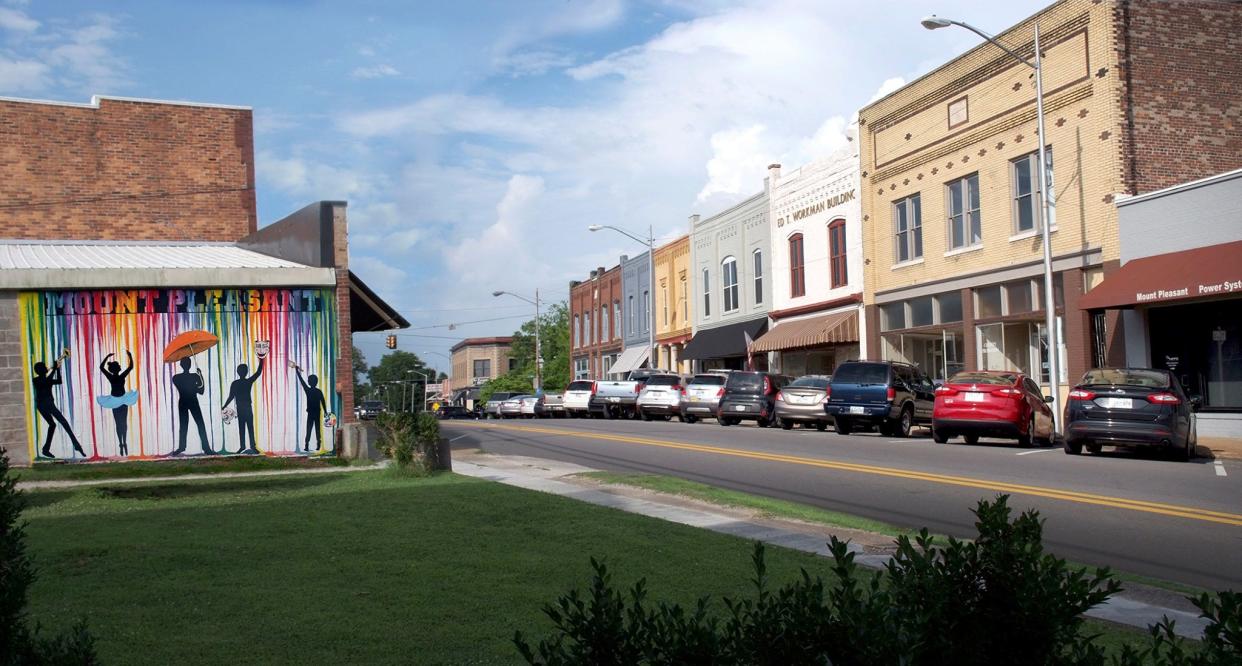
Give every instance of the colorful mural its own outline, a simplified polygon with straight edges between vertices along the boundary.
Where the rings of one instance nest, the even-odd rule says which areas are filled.
[[[302,289],[172,289],[24,292],[19,296],[31,459],[35,461],[145,459],[170,456],[228,454],[307,455],[331,453],[340,395],[334,390],[338,337],[335,297],[332,288]]]

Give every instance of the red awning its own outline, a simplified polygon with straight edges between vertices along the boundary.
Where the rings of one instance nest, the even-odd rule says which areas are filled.
[[[1242,296],[1242,241],[1233,242],[1132,260],[1105,278],[1104,282],[1093,289],[1080,300],[1079,307],[1084,310],[1126,308],[1138,305],[1206,298],[1217,296]]]

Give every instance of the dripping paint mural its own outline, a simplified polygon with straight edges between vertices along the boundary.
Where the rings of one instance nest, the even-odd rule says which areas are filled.
[[[310,455],[331,453],[339,404],[334,367],[339,341],[333,289],[172,289],[24,292],[19,296],[31,460],[110,460],[220,454]]]

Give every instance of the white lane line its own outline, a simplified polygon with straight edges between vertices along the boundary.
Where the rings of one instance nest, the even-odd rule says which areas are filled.
[[[469,436],[470,435],[462,435],[449,439],[450,444],[451,443]]]
[[[1039,453],[1043,453],[1055,450],[1057,450],[1052,448],[1047,448],[1043,449],[1039,449],[1021,452],[1017,453],[1016,455],[1020,456],[1034,454]]]
[[[1218,460],[1214,463],[1215,472],[1217,476],[1225,477],[1227,474],[1222,461]]]

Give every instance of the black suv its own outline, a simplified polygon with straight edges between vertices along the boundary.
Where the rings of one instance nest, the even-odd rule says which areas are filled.
[[[724,394],[717,408],[717,422],[723,426],[735,425],[743,420],[755,420],[760,427],[767,427],[774,421],[775,397],[778,391],[793,380],[790,377],[768,372],[739,371],[730,373],[724,387]]]
[[[825,411],[834,418],[837,432],[847,436],[859,425],[878,426],[880,433],[886,436],[908,437],[914,424],[930,424],[935,398],[935,385],[921,370],[910,364],[888,361],[848,361],[839,366],[833,374]]]

